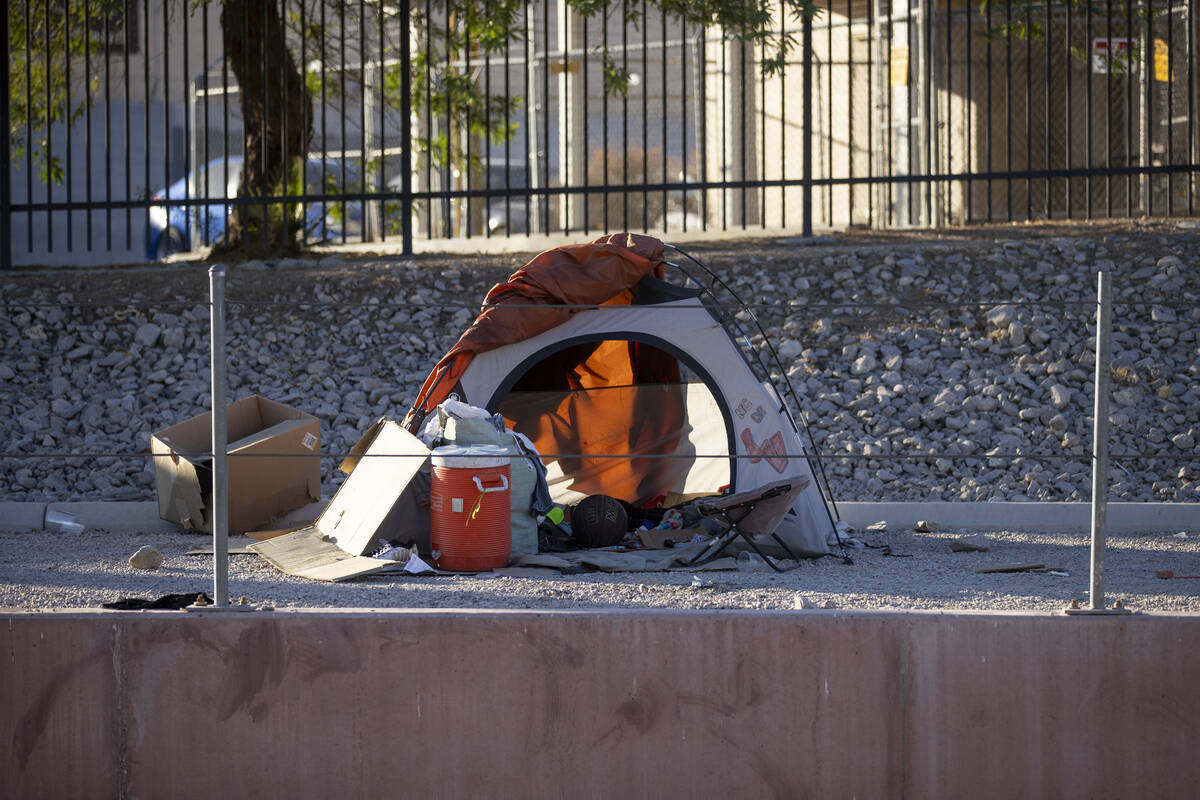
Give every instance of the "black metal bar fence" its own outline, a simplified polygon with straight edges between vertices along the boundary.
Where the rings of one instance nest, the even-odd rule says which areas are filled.
[[[762,40],[670,15],[649,1],[573,5],[565,0],[385,3],[374,0],[162,0],[12,0],[4,20],[8,93],[0,107],[7,131],[0,175],[0,265],[114,263],[157,259],[255,234],[265,247],[392,241],[404,252],[473,237],[551,237],[626,229],[680,235],[715,230],[813,231],[863,227],[922,227],[1002,221],[1193,214],[1200,181],[1200,132],[1195,121],[1198,19],[1194,0],[998,0],[967,4],[941,0],[827,0],[807,19],[777,5]],[[240,39],[239,58],[227,58],[232,39]]]

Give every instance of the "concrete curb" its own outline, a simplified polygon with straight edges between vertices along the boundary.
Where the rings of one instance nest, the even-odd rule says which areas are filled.
[[[45,510],[47,504],[32,502],[8,502],[0,504],[0,529],[11,531],[42,530],[44,525]]]
[[[842,519],[860,529],[879,521],[886,521],[891,529],[911,529],[919,519],[931,521],[946,529],[989,530],[1041,530],[1086,531],[1090,529],[1091,508],[1087,503],[988,502],[970,503],[841,502],[837,504]],[[46,503],[0,502],[0,531],[38,531],[48,529],[44,522],[46,510],[56,510],[71,514],[88,528],[125,532],[165,533],[182,531],[178,525],[159,519],[157,503],[152,501],[118,502],[81,502]],[[1108,503],[1107,528],[1112,533],[1131,532],[1200,531],[1200,503],[1129,503]],[[316,516],[306,509],[309,519]]]

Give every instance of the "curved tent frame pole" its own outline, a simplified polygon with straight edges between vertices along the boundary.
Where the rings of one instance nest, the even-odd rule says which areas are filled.
[[[779,374],[796,409],[795,416],[784,402],[784,409],[793,419],[793,425],[797,414],[808,438],[809,450],[805,457],[816,463],[826,495],[833,510],[833,514],[840,518],[829,481],[798,396],[774,348],[755,314],[728,284],[710,268],[702,262],[676,245],[664,242],[664,246],[679,253],[702,269],[710,277],[712,281],[726,291],[749,315],[755,327],[761,335],[765,347]],[[711,289],[703,284],[681,266],[667,262],[700,286],[720,305]],[[763,368],[769,381],[773,381],[770,369],[760,361],[759,365]],[[841,539],[835,521],[831,516],[830,520],[840,543]],[[738,325],[738,329],[750,347],[749,339]],[[722,307],[721,311],[732,318]],[[751,353],[755,351],[751,345]]]

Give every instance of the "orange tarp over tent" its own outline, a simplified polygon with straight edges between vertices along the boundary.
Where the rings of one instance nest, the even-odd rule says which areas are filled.
[[[663,245],[659,240],[638,234],[620,233],[607,235],[585,244],[564,246],[541,253],[509,278],[507,282],[493,287],[485,298],[484,307],[475,321],[436,365],[424,383],[405,424],[413,433],[424,417],[445,400],[474,355],[529,338],[563,323],[579,309],[559,307],[613,303],[629,304],[629,291],[645,275],[663,278]]]
[[[573,489],[587,493],[605,493],[632,501],[650,501],[677,477],[676,465],[634,455],[662,455],[676,452],[685,415],[678,362],[659,349],[632,341],[600,341],[573,345],[548,356],[515,382],[509,402],[501,409],[513,427],[529,436],[542,453],[579,456],[559,459],[565,473],[577,476]],[[415,433],[430,412],[447,398],[475,355],[527,339],[564,323],[580,309],[571,306],[630,305],[633,287],[645,276],[664,278],[663,243],[652,237],[623,233],[608,235],[585,244],[560,247],[541,254],[488,293],[480,315],[430,373],[404,425]],[[629,458],[594,458],[616,454]]]

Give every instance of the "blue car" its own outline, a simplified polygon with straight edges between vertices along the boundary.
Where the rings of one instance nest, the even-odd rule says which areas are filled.
[[[146,255],[149,260],[158,260],[179,252],[191,251],[193,244],[211,245],[222,239],[233,208],[226,200],[237,196],[243,161],[241,155],[212,160],[190,175],[154,193],[149,211],[149,240]],[[315,243],[361,236],[362,204],[354,200],[343,203],[331,201],[307,204],[305,217],[308,243]],[[342,164],[338,160],[309,158],[306,167],[306,192],[310,194],[336,193],[342,189]],[[345,192],[360,191],[361,182],[357,169],[347,164],[345,170]],[[202,198],[210,201],[199,205],[168,205],[163,201]]]

